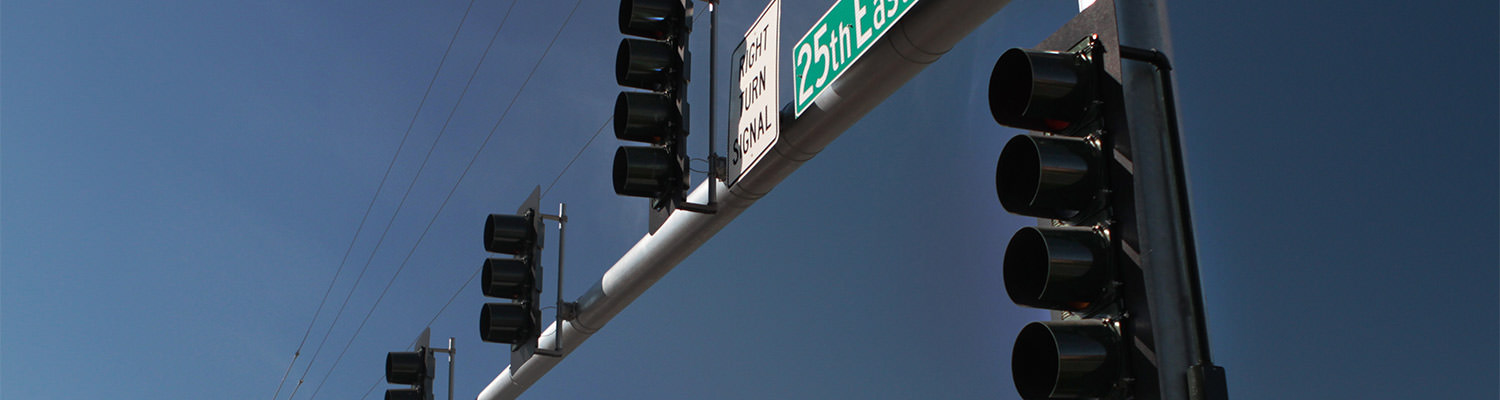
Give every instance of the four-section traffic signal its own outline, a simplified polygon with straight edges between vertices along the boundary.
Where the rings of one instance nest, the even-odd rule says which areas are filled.
[[[688,34],[690,30],[692,8],[689,0],[622,0],[619,17],[620,33],[637,37],[622,39],[618,49],[616,63],[616,78],[619,85],[644,91],[624,91],[617,96],[613,120],[616,137],[621,140],[646,143],[650,146],[620,146],[615,154],[612,171],[613,187],[619,195],[651,198],[652,232],[678,205],[686,201],[689,168],[686,152],[686,138],[688,134],[686,90],[689,79]]]

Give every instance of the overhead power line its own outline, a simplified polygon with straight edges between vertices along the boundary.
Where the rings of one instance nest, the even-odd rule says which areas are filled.
[[[540,66],[576,12],[582,0],[578,0],[564,20],[559,26],[556,32],[494,125],[480,145],[432,217],[410,250],[384,288],[333,364],[315,388],[312,398],[316,398],[322,387],[344,356],[386,294],[409,261],[449,202],[481,154],[507,117],[509,112],[525,89]]]
[[[467,93],[510,15],[517,1],[513,0],[489,41],[451,110],[444,123],[408,185],[390,218],[383,229],[366,262],[336,314],[333,322],[321,341],[299,379],[289,399],[294,397],[321,351],[328,338],[332,333],[333,327],[341,317],[354,293],[373,260],[378,253],[383,242],[395,220],[399,215],[415,184],[419,179],[426,166],[457,110],[461,105]],[[339,357],[329,369],[330,374],[344,354],[341,352]],[[354,336],[358,335],[360,329],[356,329]],[[361,322],[360,326],[361,330],[365,322]],[[348,343],[343,350],[347,351]],[[354,340],[351,336],[349,344]],[[327,379],[326,373],[322,381]],[[368,312],[365,320],[368,321]]]
[[[403,148],[430,93],[472,8],[475,0],[471,0],[468,5],[443,54],[405,131],[395,153],[392,157],[359,223],[338,267],[325,292],[297,347],[291,360],[273,395],[273,400],[278,398],[288,376],[306,343],[311,331],[319,317],[324,306],[348,259],[379,196]],[[329,331],[333,330],[333,325],[329,324]]]
[[[604,130],[614,118],[612,114],[596,131],[590,139],[585,143],[580,148],[570,161],[562,169],[542,193],[542,197],[545,197],[548,192],[552,189],[571,166]]]

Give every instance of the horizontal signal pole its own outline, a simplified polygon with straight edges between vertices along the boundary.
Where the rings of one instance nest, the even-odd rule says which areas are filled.
[[[625,254],[578,301],[578,317],[549,326],[539,338],[538,348],[563,348],[558,356],[536,355],[503,370],[476,398],[480,400],[512,399],[517,397],[695,250],[773,188],[926,67],[938,59],[1007,4],[1009,0],[921,0],[835,82],[815,99],[800,117],[793,118],[790,105],[781,112],[783,130],[777,144],[764,155],[753,172],[740,178],[733,187],[727,187],[713,178],[696,187],[688,197],[688,202],[705,203],[711,188],[718,191],[716,214],[676,211],[654,233],[645,236]]]

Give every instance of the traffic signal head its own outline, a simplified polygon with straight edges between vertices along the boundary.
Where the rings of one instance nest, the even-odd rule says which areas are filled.
[[[681,185],[682,173],[678,160],[666,149],[654,147],[621,146],[617,151],[614,159],[612,176],[615,192],[620,195],[643,197],[660,197],[664,194],[677,191]]]
[[[1120,323],[1123,307],[1118,251],[1111,233],[1120,218],[1132,218],[1130,204],[1115,203],[1129,190],[1116,186],[1113,165],[1107,156],[1116,150],[1116,111],[1121,109],[1114,90],[1118,87],[1102,61],[1106,44],[1097,33],[1058,34],[1043,44],[1048,50],[1012,48],[997,59],[989,83],[989,103],[993,118],[1001,125],[1038,132],[1014,136],[1006,143],[997,160],[995,182],[998,199],[1004,209],[1015,214],[1043,219],[1038,226],[1020,228],[1011,238],[1005,250],[1002,267],[1006,292],[1016,305],[1057,311],[1054,320],[1028,323],[1015,339],[1011,366],[1016,389],[1023,399],[1126,398],[1114,395],[1128,385],[1127,353]]]
[[[661,40],[667,39],[676,32],[686,19],[686,10],[681,0],[622,0],[619,15],[619,27],[622,34]]]
[[[1120,336],[1116,328],[1108,320],[1084,320],[1032,322],[1025,326],[1017,337],[1012,354],[1012,372],[1017,391],[1023,399],[1079,399],[1107,397],[1119,381],[1122,370],[1121,358],[1119,354]]]
[[[519,211],[519,215],[491,214],[486,220],[484,242],[487,251],[514,255],[514,258],[487,258],[482,267],[481,291],[487,297],[510,299],[511,303],[486,303],[481,310],[480,325],[481,337],[484,341],[513,344],[513,352],[535,342],[540,317],[541,267],[542,217],[537,211],[540,196],[538,191],[534,191]]]
[[[1038,218],[1037,226],[1023,228],[1010,239],[1003,258],[1004,287],[1012,301],[1021,306],[1052,310],[1052,320],[1026,324],[1015,338],[1011,368],[1017,391],[1024,399],[1083,399],[1226,398],[1222,368],[1214,367],[1208,353],[1186,190],[1168,54],[1152,49],[1121,45],[1122,35],[1134,38],[1127,41],[1156,46],[1155,13],[1150,6],[1128,2],[1098,2],[1082,11],[1033,49],[1008,49],[996,61],[989,84],[989,102],[994,119],[1003,126],[1035,131],[1007,141],[997,164],[996,187],[1001,206],[1013,213]],[[1131,18],[1130,24],[1117,18],[1116,7]]]
[[[1012,301],[1020,306],[1079,313],[1097,311],[1102,304],[1112,301],[1114,272],[1109,241],[1103,229],[1090,226],[1109,208],[1103,144],[1093,131],[1080,129],[1099,117],[1094,82],[1096,71],[1087,52],[1070,53],[1011,48],[998,59],[990,83],[990,106],[996,121],[1004,125],[1049,133],[1017,135],[1008,141],[997,160],[995,183],[1000,204],[1010,213],[1082,225],[1024,227],[1012,236],[1004,254],[1003,271],[1006,290]],[[1012,369],[1017,390],[1023,399],[1070,399],[1107,397],[1121,377],[1120,332],[1110,321],[1097,319],[1033,322],[1023,328],[1014,345]]]
[[[650,198],[650,231],[654,232],[679,205],[685,202],[689,178],[689,159],[686,148],[686,137],[689,133],[688,118],[687,86],[690,80],[688,38],[691,28],[692,6],[690,0],[621,0],[619,18],[620,32],[637,38],[624,38],[618,47],[616,61],[616,76],[618,85],[648,91],[644,92],[626,91],[617,96],[614,119],[616,137],[621,140],[649,143],[649,147],[623,146],[616,152],[612,175],[615,192],[619,195]]]
[[[1074,53],[1014,48],[1005,52],[996,62],[989,83],[989,99],[992,115],[998,123],[1016,128],[1039,131],[1059,131],[1081,121],[1093,106],[1097,68],[1088,52]]]
[[[486,221],[484,235],[484,242],[485,250],[490,252],[517,255],[529,253],[538,242],[538,235],[535,212],[523,215],[490,214]]]
[[[998,159],[995,180],[998,197],[1003,207],[1013,213],[1040,218],[1069,219],[1102,204],[1103,177],[1100,166],[1102,155],[1097,143],[1086,139],[1060,136],[1018,135],[1007,143]]]
[[[537,305],[533,303],[485,303],[482,309],[480,324],[480,336],[482,340],[488,342],[517,344],[534,337],[538,332],[538,319],[533,310]]]

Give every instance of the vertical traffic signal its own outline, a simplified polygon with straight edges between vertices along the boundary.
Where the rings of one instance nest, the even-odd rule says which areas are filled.
[[[406,352],[389,352],[386,359],[385,374],[388,383],[406,385],[410,385],[410,388],[388,389],[385,395],[385,400],[433,400],[433,379],[435,375],[435,357],[428,341],[428,332],[424,331],[418,338],[414,351]]]
[[[999,204],[1010,213],[1038,218],[1038,226],[1021,228],[1008,242],[1002,264],[1005,290],[1014,304],[1053,311],[1053,320],[1028,323],[1015,338],[1011,367],[1017,391],[1024,399],[1222,399],[1223,385],[1223,371],[1208,361],[1206,338],[1182,339],[1177,333],[1203,326],[1200,294],[1189,289],[1197,286],[1190,230],[1185,228],[1186,203],[1178,147],[1162,145],[1175,142],[1177,134],[1168,74],[1159,79],[1121,61],[1132,60],[1160,72],[1169,68],[1162,53],[1120,45],[1114,2],[1096,2],[1033,49],[1010,48],[997,59],[989,83],[989,104],[994,119],[1001,125],[1033,132],[1014,137],[1004,145],[997,162],[995,181]],[[1175,208],[1182,218],[1166,217],[1159,210]],[[1163,205],[1161,198],[1177,199],[1176,205]],[[1129,93],[1159,93],[1154,99]]]
[[[997,60],[989,85],[990,108],[996,121],[1007,126],[1041,132],[1014,137],[1006,143],[997,162],[996,189],[1002,207],[1015,214],[1053,220],[1043,226],[1022,228],[1009,241],[1002,265],[1007,293],[1017,305],[1089,315],[1108,307],[1115,277],[1110,251],[1108,186],[1104,158],[1105,134],[1100,116],[1112,104],[1100,94],[1096,83],[1103,71],[1097,60],[1103,53],[1096,38],[1089,36],[1071,48],[1057,51],[1010,48]],[[1025,399],[1106,397],[1122,383],[1119,330],[1114,321],[1101,319],[1033,322],[1024,328],[1015,342],[1012,369],[1018,393]]]
[[[481,274],[481,291],[487,297],[507,299],[511,302],[483,304],[480,317],[480,338],[487,342],[512,344],[512,353],[528,349],[534,351],[541,322],[540,300],[541,284],[541,254],[543,234],[542,217],[538,209],[539,197],[535,191],[516,215],[492,214],[487,217],[484,229],[484,247],[487,252],[506,254],[514,257],[488,258],[483,262]]]
[[[680,204],[685,202],[688,185],[688,160],[685,147],[688,132],[686,90],[689,79],[688,66],[690,55],[687,49],[692,9],[689,0],[621,0],[619,26],[621,33],[640,38],[627,38],[622,40],[618,49],[616,63],[616,78],[619,85],[644,91],[623,91],[617,98],[613,120],[616,137],[621,140],[647,143],[649,146],[620,146],[615,155],[612,171],[613,185],[618,195],[651,198],[652,231]]]

